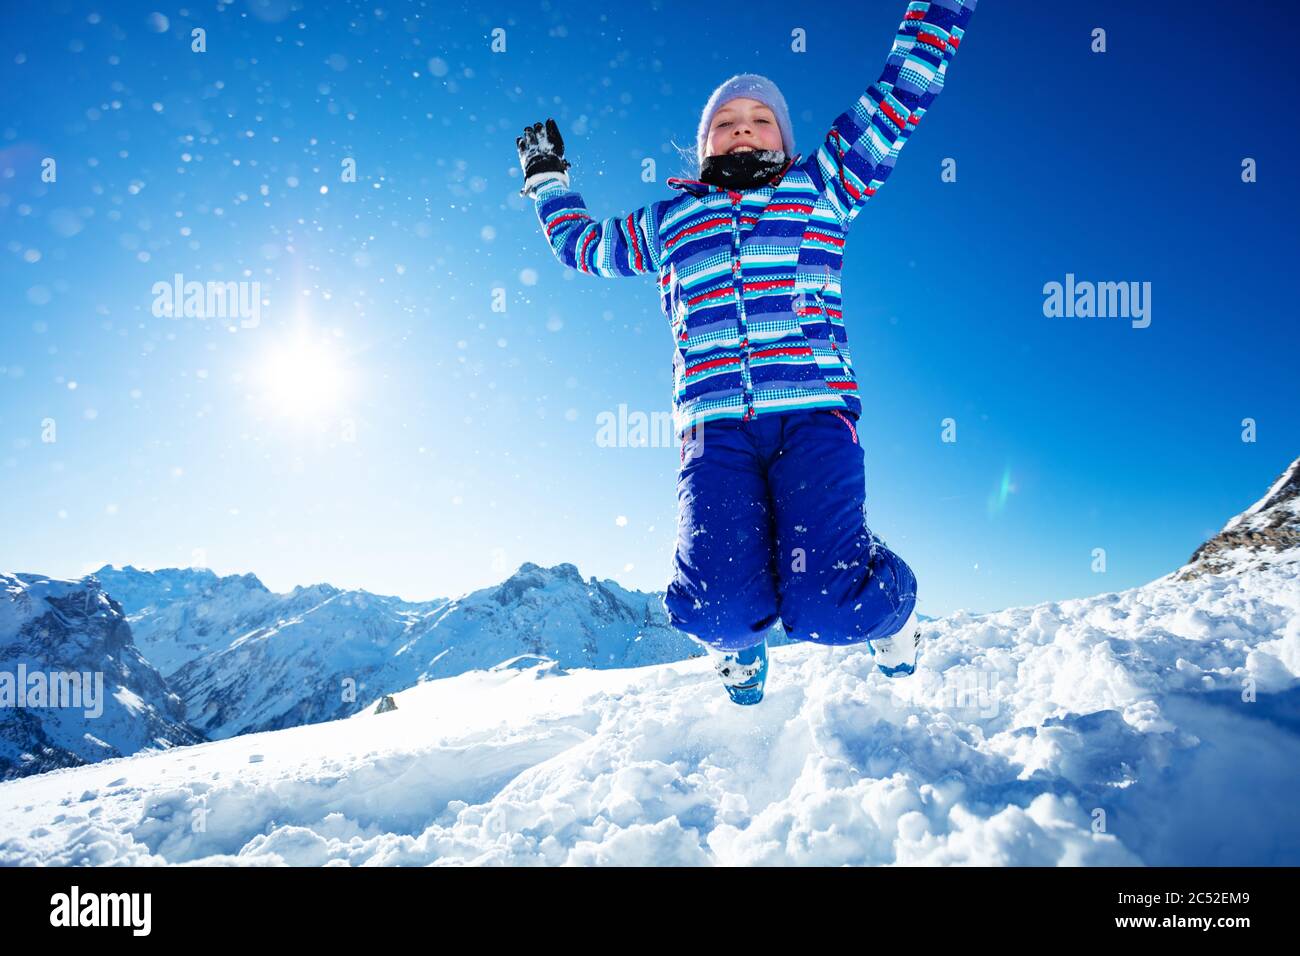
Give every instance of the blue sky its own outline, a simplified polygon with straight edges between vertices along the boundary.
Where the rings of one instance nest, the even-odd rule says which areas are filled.
[[[870,1],[847,24],[839,8],[768,4],[743,22],[700,16],[693,5],[359,4],[243,2],[224,4],[69,3],[5,8],[0,38],[0,567],[72,578],[105,563],[252,571],[276,591],[318,581],[422,600],[496,583],[523,562],[576,564],[581,572],[649,591],[667,584],[675,535],[676,447],[599,447],[598,414],[670,411],[672,345],[651,277],[604,280],[567,271],[551,256],[520,183],[514,140],[524,125],[554,116],[566,140],[573,184],[596,216],[618,215],[665,196],[711,90],[734,72],[764,72],[784,90],[803,155],[878,74],[905,3]],[[1176,567],[1229,517],[1255,500],[1300,450],[1295,363],[1295,68],[1267,26],[1288,21],[1281,2],[1252,4],[1249,24],[1227,4],[999,4],[983,0],[936,103],[845,244],[844,312],[867,409],[858,429],[866,452],[869,523],[916,568],[922,613],[981,610],[1133,587]],[[1042,287],[1070,273],[1079,280],[1151,282],[1151,326],[1139,330],[1122,318],[1046,318]],[[154,315],[154,284],[184,279],[260,283],[259,321]],[[1107,53],[1090,52],[1092,28],[1107,29]],[[1242,158],[1257,160],[1258,182],[1242,183]],[[206,53],[190,51],[193,27],[206,29]],[[957,420],[957,442],[941,442],[941,421]],[[806,30],[807,52],[790,51],[793,29]],[[1257,441],[1241,441],[1243,418],[1257,421]],[[640,179],[645,158],[657,160],[657,182]],[[1093,548],[1106,549],[1106,573],[1092,571]],[[957,161],[957,182],[940,180],[946,157]],[[356,182],[339,181],[346,158],[356,160]],[[56,181],[41,182],[44,158],[56,160]]]

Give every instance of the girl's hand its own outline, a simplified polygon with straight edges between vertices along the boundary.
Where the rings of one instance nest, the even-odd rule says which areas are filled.
[[[540,122],[524,129],[524,134],[516,139],[517,149],[525,180],[520,195],[527,195],[540,184],[549,180],[558,180],[568,187],[567,169],[572,165],[563,157],[564,145],[561,135],[554,120],[548,117],[544,125]]]

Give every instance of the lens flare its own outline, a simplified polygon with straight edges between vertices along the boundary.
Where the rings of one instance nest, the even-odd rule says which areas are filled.
[[[1011,495],[1018,491],[1012,476],[1010,466],[1005,467],[997,487],[990,495],[987,502],[988,513],[990,517],[996,516],[1004,510]]]

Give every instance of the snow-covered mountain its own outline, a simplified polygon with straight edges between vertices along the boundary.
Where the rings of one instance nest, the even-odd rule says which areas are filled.
[[[194,660],[171,677],[200,726],[213,738],[338,718],[352,714],[384,694],[402,690],[420,682],[486,668],[521,654],[542,655],[564,667],[619,668],[676,660],[703,653],[699,647],[668,624],[657,593],[627,591],[611,581],[584,580],[575,566],[566,562],[547,569],[527,561],[506,581],[454,598],[416,606],[359,591],[335,592],[296,617],[242,636],[225,649]]]
[[[624,590],[612,581],[583,580],[576,567],[566,562],[547,569],[527,561],[504,582],[456,597],[417,602],[319,584],[278,595],[251,574],[218,576],[208,569],[143,569],[105,565],[91,577],[126,613],[126,638],[166,679],[165,693],[180,697],[191,729],[210,740],[340,718],[354,714],[377,698],[424,681],[489,667],[524,654],[549,657],[560,667],[616,668],[664,662],[701,654],[701,648],[668,625],[658,594]],[[10,742],[18,755],[41,742],[13,721]],[[37,769],[57,765],[29,760],[26,765]],[[785,641],[778,630],[773,643]]]
[[[169,568],[150,571],[127,565],[120,570],[106,564],[94,574],[126,611],[137,646],[162,674],[168,678],[185,665],[208,654],[225,649],[233,641],[257,629],[271,627],[303,613],[339,591],[327,584],[296,588],[286,595],[272,592],[253,574],[218,576],[207,568]]]
[[[0,574],[0,776],[5,779],[132,754],[140,750],[194,744],[204,737],[185,722],[184,704],[135,646],[122,608],[91,574],[78,581],[52,580],[36,574]]]
[[[999,864],[1298,865],[1300,843],[1300,552],[1283,539],[1186,576],[1190,565],[1126,591],[983,614],[958,613],[926,624],[918,674],[895,681],[881,675],[864,648],[796,644],[774,648],[766,698],[756,708],[731,705],[705,658],[615,669],[508,666],[419,683],[392,696],[393,710],[131,757],[0,784],[0,865],[13,864],[718,864]],[[472,603],[483,622],[502,624],[509,615]],[[1272,510],[1276,502],[1246,511],[1229,532]]]
[[[205,569],[166,569],[154,572],[106,566],[96,573],[110,591],[120,589],[136,641],[185,701],[191,722],[212,740],[349,716],[380,696],[429,680],[491,666],[521,654],[545,655],[564,667],[618,668],[677,660],[702,653],[700,647],[668,624],[659,594],[625,590],[612,581],[584,580],[574,565],[566,562],[547,569],[527,561],[506,581],[450,599],[415,602],[322,584],[280,595],[269,591],[252,574],[220,577]],[[772,643],[784,643],[784,635],[776,631]]]
[[[487,667],[518,654],[534,654],[552,658],[565,668],[626,668],[702,655],[703,648],[669,625],[659,592],[627,591],[611,581],[584,580],[575,565],[566,562],[547,569],[526,561],[512,576],[500,584],[472,592],[450,602],[416,628],[395,655],[384,682],[406,688],[417,681],[455,675],[470,669]]]
[[[236,638],[228,646],[190,662],[171,676],[171,683],[184,697],[196,723],[214,740],[254,731],[278,729],[347,716],[356,712],[372,698],[414,684],[415,678],[399,683],[378,679],[410,632],[436,611],[414,607],[394,598],[332,588],[317,594],[302,610],[289,616],[276,615],[271,623],[261,625]]]
[[[1227,571],[1275,561],[1278,554],[1300,550],[1300,456],[1276,480],[1265,495],[1250,507],[1227,522],[1219,533],[1200,546],[1180,573],[1186,580],[1208,573]]]

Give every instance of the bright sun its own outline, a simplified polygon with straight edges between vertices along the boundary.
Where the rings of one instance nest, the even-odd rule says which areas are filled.
[[[258,375],[264,407],[268,410],[299,419],[314,418],[332,411],[344,396],[347,382],[343,369],[334,351],[328,346],[301,338],[272,348],[265,355],[259,364]]]

